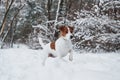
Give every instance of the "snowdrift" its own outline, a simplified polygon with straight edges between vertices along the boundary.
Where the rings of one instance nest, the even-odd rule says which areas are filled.
[[[41,63],[42,60],[41,53],[42,55],[41,50],[32,50],[24,48],[20,49],[4,49],[0,50],[0,80],[120,80],[120,75],[119,77],[120,71],[120,54],[115,53],[105,54],[106,53],[100,54],[95,54],[91,53],[89,54],[83,53],[85,54],[79,54],[76,52],[74,52],[74,58],[73,62],[68,61],[68,57],[66,57],[62,60],[55,58],[48,58],[45,66],[44,67]]]

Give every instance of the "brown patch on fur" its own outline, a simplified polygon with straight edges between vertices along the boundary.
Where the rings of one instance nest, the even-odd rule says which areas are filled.
[[[55,50],[55,42],[51,42],[50,44],[50,48]]]
[[[59,28],[60,32],[60,36],[66,36],[66,35],[68,32],[68,28],[65,26],[63,26]]]
[[[54,55],[50,53],[48,56],[49,57],[55,58],[55,56]]]

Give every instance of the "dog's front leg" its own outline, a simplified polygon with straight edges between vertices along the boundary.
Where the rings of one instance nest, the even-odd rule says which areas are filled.
[[[46,61],[46,60],[48,57],[48,55],[46,51],[43,51],[44,56],[43,54],[42,56],[44,57],[42,57],[43,61],[42,60],[42,65],[45,65]]]
[[[69,58],[70,61],[74,60],[73,59],[73,53],[71,49],[69,52],[70,53]]]
[[[47,56],[46,56],[43,58],[42,65],[45,66],[45,61],[46,63]]]

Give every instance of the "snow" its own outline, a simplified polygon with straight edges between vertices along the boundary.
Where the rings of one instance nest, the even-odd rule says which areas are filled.
[[[0,80],[120,80],[120,75],[119,77],[120,71],[120,54],[116,53],[101,53],[97,54],[89,53],[85,53],[79,54],[78,52],[74,52],[74,58],[73,62],[71,62],[68,60],[68,56],[64,58],[64,60],[59,59],[55,58],[48,58],[45,66],[44,66],[41,64],[42,60],[41,53],[42,55],[41,50],[33,50],[29,49],[25,46],[23,46],[19,45],[19,48],[7,49],[1,49],[0,52]]]

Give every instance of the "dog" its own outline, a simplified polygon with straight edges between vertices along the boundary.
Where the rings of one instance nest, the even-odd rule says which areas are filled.
[[[54,42],[51,42],[45,45],[42,41],[41,37],[40,39],[39,37],[39,42],[40,44],[43,48],[43,52],[44,56],[42,64],[45,65],[45,62],[48,57],[53,57],[53,58],[57,57],[60,58],[65,57],[69,52],[69,60],[72,61],[73,60],[72,45],[71,39],[73,38],[73,34],[74,28],[69,26],[62,26],[60,27],[59,28],[60,34],[58,39]]]

